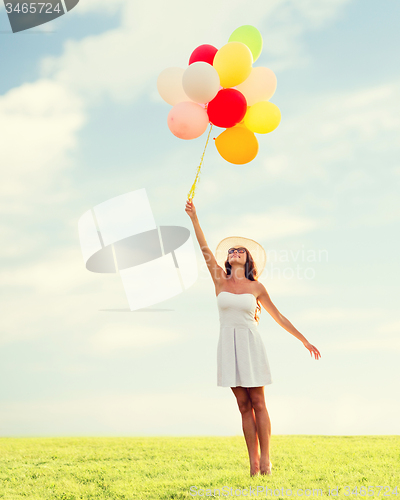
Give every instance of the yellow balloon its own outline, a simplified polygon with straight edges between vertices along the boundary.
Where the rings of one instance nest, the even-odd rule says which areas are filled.
[[[216,138],[215,143],[218,151],[223,158],[227,161],[234,164],[244,164],[253,160],[257,155],[259,147],[258,141],[253,132],[252,132],[243,126],[236,126],[227,129]]]
[[[249,108],[244,120],[245,125],[250,131],[261,134],[265,134],[270,132],[277,128],[281,120],[281,113],[278,107],[274,104],[268,101],[260,101]]]
[[[244,44],[240,42],[229,42],[218,50],[214,58],[213,65],[219,74],[221,87],[228,88],[238,85],[247,79],[251,72],[252,66],[252,54],[249,48]]]

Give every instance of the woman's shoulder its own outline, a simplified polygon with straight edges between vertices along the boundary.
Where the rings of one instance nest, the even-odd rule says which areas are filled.
[[[258,298],[261,294],[266,292],[265,286],[259,281],[257,280],[256,279],[253,283],[254,290],[257,297]]]

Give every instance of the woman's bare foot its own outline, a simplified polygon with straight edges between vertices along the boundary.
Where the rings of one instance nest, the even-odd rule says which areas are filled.
[[[258,475],[260,471],[258,463],[250,466],[250,476],[254,476]]]
[[[268,464],[262,464],[260,468],[260,474],[265,475],[271,475],[272,473],[272,462],[271,464],[270,460]]]
[[[250,460],[250,476],[255,476],[259,474],[260,469],[259,464],[260,464],[260,460],[259,455],[252,460]]]

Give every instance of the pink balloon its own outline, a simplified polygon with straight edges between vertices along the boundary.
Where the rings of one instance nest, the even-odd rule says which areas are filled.
[[[171,109],[168,115],[167,121],[170,131],[177,137],[181,139],[190,140],[201,136],[207,128],[209,121],[208,115],[205,109],[197,103],[189,102],[180,102]]]

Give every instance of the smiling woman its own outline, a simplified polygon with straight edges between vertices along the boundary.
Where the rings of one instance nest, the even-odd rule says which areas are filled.
[[[273,383],[266,350],[257,328],[258,320],[256,312],[258,306],[261,312],[260,303],[280,325],[303,342],[304,346],[318,359],[320,354],[317,348],[311,345],[299,331],[279,312],[270,299],[265,288],[258,280],[266,264],[266,253],[262,246],[254,240],[241,237],[229,237],[222,240],[218,245],[214,256],[207,244],[199,223],[193,201],[187,200],[185,209],[192,221],[198,241],[215,285],[220,323],[220,332],[217,351],[217,386],[230,387],[236,398],[242,418],[242,426],[250,460],[250,475],[263,474],[271,474],[270,447],[271,424],[264,397],[264,386]]]
[[[253,240],[241,237],[229,237],[221,241],[216,248],[215,257],[217,262],[220,267],[225,267],[227,278],[232,280],[233,276],[231,262],[236,261],[241,262],[241,256],[245,257],[245,275],[248,280],[252,281],[256,281],[263,271],[266,263],[266,253],[262,246]],[[254,320],[259,323],[259,313],[261,313],[261,306],[256,294],[257,305],[254,316]],[[236,247],[228,248],[232,245],[236,245]],[[247,247],[239,245],[246,245]]]

